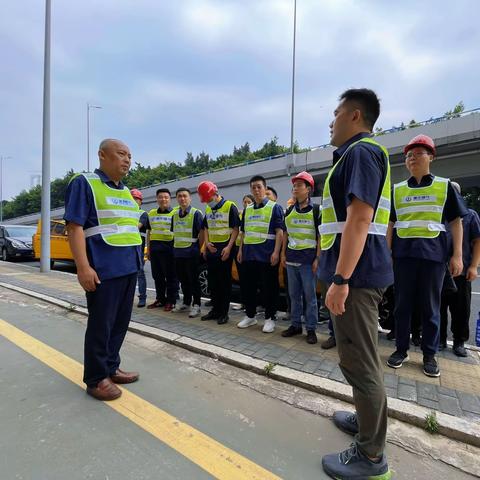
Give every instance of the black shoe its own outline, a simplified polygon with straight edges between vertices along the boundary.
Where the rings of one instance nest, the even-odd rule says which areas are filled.
[[[318,340],[316,334],[314,330],[307,330],[307,334],[306,341],[308,344],[316,344]]]
[[[386,337],[388,340],[392,340],[395,339],[395,330],[391,330],[387,335]]]
[[[389,358],[387,362],[387,364],[389,367],[397,369],[402,367],[403,363],[409,360],[409,357],[407,352],[402,352],[398,350],[396,350]]]
[[[447,349],[447,342],[448,341],[444,340],[439,342],[439,351],[442,351]]]
[[[203,321],[212,320],[218,320],[219,316],[212,310],[211,311],[201,317],[202,322]]]
[[[356,413],[345,411],[335,411],[333,417],[333,421],[336,426],[342,431],[348,434],[352,435],[356,435],[359,430]]]
[[[456,356],[461,357],[467,357],[468,355],[464,345],[464,342],[454,342],[453,347],[453,351]]]
[[[286,330],[281,333],[282,337],[291,337],[297,335],[302,334],[302,328],[300,327],[296,327],[292,325],[290,326],[289,326],[287,330]]]
[[[412,335],[412,339],[411,337],[412,343],[413,345],[419,347],[421,343],[421,338],[420,336]]]
[[[321,343],[321,348],[324,349],[330,349],[335,347],[336,345],[336,340],[334,336],[329,336],[326,340]]]
[[[140,299],[139,300],[137,306],[138,308],[142,308],[146,306],[146,299],[142,299],[144,298]]]
[[[435,355],[424,355],[423,357],[423,361],[424,369],[423,367],[424,374],[430,377],[439,377],[440,375],[440,371],[436,360],[434,356]]]
[[[218,325],[226,324],[228,322],[229,318],[229,316],[227,315],[223,316],[222,316],[216,320]]]

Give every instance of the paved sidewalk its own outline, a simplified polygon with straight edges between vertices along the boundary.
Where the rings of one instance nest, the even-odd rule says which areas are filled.
[[[325,351],[318,345],[310,345],[305,342],[305,337],[282,338],[281,333],[290,323],[279,319],[276,331],[272,334],[265,334],[260,330],[263,323],[261,314],[258,325],[240,331],[235,325],[244,313],[230,311],[230,323],[220,326],[213,322],[203,322],[198,318],[190,320],[186,314],[165,313],[160,309],[153,310],[139,309],[135,307],[132,320],[147,325],[272,363],[346,384],[338,365],[337,349]],[[380,354],[384,364],[386,389],[388,397],[403,400],[457,417],[480,421],[480,353],[470,350],[467,358],[458,358],[450,351],[440,352],[438,356],[442,376],[438,379],[426,377],[422,371],[422,352],[413,345],[410,354],[410,362],[400,369],[394,370],[386,367],[386,360],[394,349],[394,345],[380,332]],[[65,301],[73,305],[86,306],[85,296],[74,275],[53,271],[48,274],[40,274],[37,269],[20,264],[0,262],[0,282],[30,290]],[[327,325],[319,326],[319,343],[328,337]],[[203,313],[208,311],[204,306]]]

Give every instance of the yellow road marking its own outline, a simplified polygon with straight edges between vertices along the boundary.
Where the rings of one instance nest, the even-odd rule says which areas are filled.
[[[279,480],[279,477],[185,423],[180,421],[166,412],[127,390],[122,388],[122,395],[119,399],[104,403],[181,454],[216,478],[223,480],[242,480],[246,479],[259,480]],[[5,321],[0,318],[0,334],[14,344],[42,362],[72,382],[83,388],[83,365],[35,338]]]

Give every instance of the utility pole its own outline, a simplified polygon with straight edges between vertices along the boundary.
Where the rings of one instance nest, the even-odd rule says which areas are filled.
[[[102,107],[100,106],[92,105],[87,102],[87,132],[87,172],[90,172],[90,110],[93,109],[102,109]]]
[[[294,150],[294,121],[295,99],[295,75],[296,53],[296,0],[294,0],[294,11],[293,34],[293,43],[292,66],[292,81],[291,104],[291,133],[290,152],[293,156]]]

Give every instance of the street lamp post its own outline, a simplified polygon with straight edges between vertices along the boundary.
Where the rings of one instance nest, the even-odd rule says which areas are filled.
[[[92,105],[87,102],[87,172],[90,172],[90,110],[93,109],[102,109],[102,107],[100,106]]]
[[[4,222],[3,221],[3,161],[6,160],[13,158],[10,156],[0,156],[0,223]]]
[[[292,81],[291,104],[291,138],[290,151],[293,156],[294,149],[294,120],[295,98],[295,75],[296,53],[296,0],[294,0],[294,9],[293,32],[293,42],[292,65]]]

